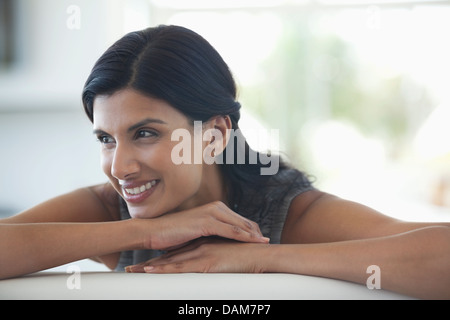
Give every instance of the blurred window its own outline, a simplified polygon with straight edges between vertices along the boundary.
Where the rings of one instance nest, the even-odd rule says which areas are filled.
[[[447,39],[450,28],[450,1],[414,1],[262,0],[213,1],[209,0],[152,0],[151,5],[152,24],[179,24],[195,30],[211,42],[222,55],[234,74],[240,89],[240,98],[245,110],[266,127],[280,129],[280,150],[286,152],[294,163],[317,177],[319,186],[344,196],[361,197],[363,201],[378,192],[396,194],[426,201],[431,199],[435,182],[450,174],[450,133],[445,119],[435,114],[449,114],[450,43]]]

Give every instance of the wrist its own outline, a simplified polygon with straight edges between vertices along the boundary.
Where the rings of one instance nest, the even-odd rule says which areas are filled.
[[[262,244],[264,245],[258,245],[259,249],[260,247],[260,252],[258,252],[258,258],[260,265],[260,269],[262,273],[272,273],[280,272],[278,262],[278,254],[279,256],[278,250],[280,246],[276,244]]]
[[[152,223],[149,221],[144,221],[149,219],[145,219],[131,218],[133,219],[124,220],[123,223],[127,226],[125,227],[126,233],[126,241],[128,250],[132,250],[151,249],[151,243],[149,234],[151,234],[150,227],[148,226]]]
[[[263,272],[270,273],[292,273],[292,264],[296,262],[292,259],[296,256],[292,254],[291,250],[291,246],[282,244],[268,244],[264,246],[264,252],[261,253],[262,260]]]

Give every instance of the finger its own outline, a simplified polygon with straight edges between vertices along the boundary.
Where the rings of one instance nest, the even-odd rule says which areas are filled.
[[[173,251],[168,252],[156,258],[147,261],[142,268],[144,272],[153,273],[167,273],[190,272],[199,272],[198,266],[205,267],[205,265],[200,265],[199,262],[202,258],[204,252],[201,248],[208,244],[219,242],[230,241],[228,240],[218,239],[209,237],[211,238],[201,238]],[[195,267],[191,264],[195,260]]]
[[[181,260],[169,263],[162,263],[149,265],[143,268],[146,273],[160,274],[165,273],[201,273],[208,272],[208,268],[206,263],[204,263],[202,259],[189,259],[185,260],[183,259],[179,259]]]
[[[233,239],[242,241],[259,242],[268,242],[268,238],[264,237],[261,232],[258,225],[252,221],[238,214],[230,209],[221,202],[211,203],[211,211],[210,216],[216,220],[228,226],[226,235],[217,233],[217,235],[224,236]],[[233,234],[238,235],[238,240],[233,236],[228,236]],[[205,235],[214,235],[212,233]]]
[[[162,259],[154,261],[150,263],[143,267],[143,272],[148,273],[174,273],[191,272],[195,272],[186,268],[187,264],[185,259],[179,257],[176,259]]]
[[[243,242],[269,243],[270,239],[252,231],[249,231],[241,228],[240,226],[217,220],[211,228],[207,235],[216,235],[221,237],[235,240]]]
[[[200,244],[197,245],[189,243],[188,244],[184,244],[173,250],[163,254],[157,257],[138,264],[125,267],[125,271],[129,273],[145,273],[145,267],[156,264],[163,264],[167,263],[171,261],[172,257],[184,252],[188,252],[198,247]]]
[[[196,240],[195,238],[194,240],[193,240],[183,243],[169,247],[162,249],[165,251],[173,251],[186,246],[192,242]]]
[[[125,272],[130,273],[145,273],[144,268],[149,262],[147,261],[145,262],[134,265],[130,265],[125,267]]]
[[[159,257],[154,258],[144,262],[134,265],[130,265],[125,267],[125,271],[128,273],[143,273],[145,272],[144,268],[153,264],[163,263],[167,263],[168,262],[163,262],[165,258],[163,256],[159,256]]]
[[[228,207],[222,203],[216,203],[216,207],[221,214],[216,217],[223,222],[229,222],[234,225],[236,225],[245,230],[249,232],[252,232],[260,236],[263,236],[259,228],[258,224],[246,218],[235,212]]]
[[[193,271],[185,271],[183,270],[184,266],[184,263],[180,262],[181,263],[171,264],[166,264],[156,265],[146,266],[144,269],[145,273],[163,274],[164,273],[182,273],[195,272]]]

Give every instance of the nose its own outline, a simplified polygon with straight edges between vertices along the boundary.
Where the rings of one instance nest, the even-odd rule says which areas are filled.
[[[135,156],[132,148],[126,145],[117,144],[116,148],[115,148],[111,166],[111,175],[117,179],[122,180],[128,179],[139,173],[140,167],[139,163]]]

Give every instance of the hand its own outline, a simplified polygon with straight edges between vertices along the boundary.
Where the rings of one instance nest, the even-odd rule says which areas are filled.
[[[257,224],[241,216],[230,209],[226,205],[221,202],[214,202],[188,210],[167,214],[157,218],[151,219],[144,219],[152,225],[145,232],[144,249],[165,249],[177,247],[197,238],[212,236],[218,236],[224,238],[231,239],[243,242],[268,243],[269,239],[263,236]]]
[[[245,243],[214,237],[209,237],[195,240],[184,246],[166,253],[161,256],[136,265],[129,266],[124,269],[128,272],[151,273],[189,273],[194,272],[207,273],[260,273],[265,271],[262,265],[262,257],[267,256],[266,250],[269,245],[250,243]]]

